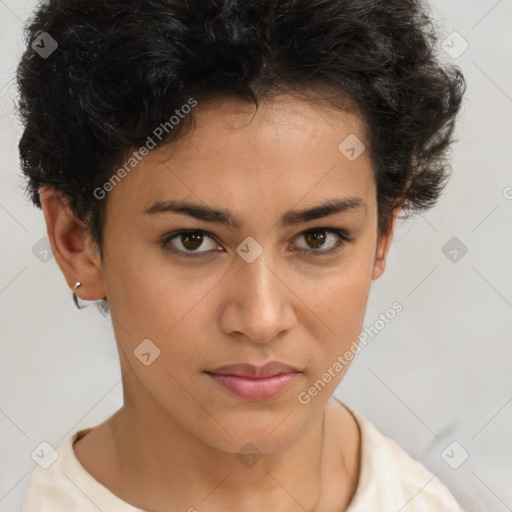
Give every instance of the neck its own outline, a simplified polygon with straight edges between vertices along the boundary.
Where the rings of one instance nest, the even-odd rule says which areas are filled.
[[[148,407],[151,401],[136,401],[146,405],[137,408],[128,402],[109,422],[120,475],[122,479],[122,488],[117,491],[122,499],[147,510],[169,510],[164,504],[173,503],[174,510],[205,509],[209,511],[246,510],[300,511],[313,510],[320,498],[322,458],[324,438],[324,415],[322,411],[299,436],[283,448],[272,453],[256,454],[250,457],[224,451],[206,443],[181,425],[178,419],[171,417],[156,407]]]

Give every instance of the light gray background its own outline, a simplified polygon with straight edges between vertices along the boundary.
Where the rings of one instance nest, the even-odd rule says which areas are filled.
[[[512,304],[512,187],[512,145],[511,0],[436,0],[432,4],[444,38],[456,30],[470,45],[457,59],[443,53],[444,58],[461,66],[469,85],[452,152],[453,176],[436,209],[407,221],[400,221],[384,277],[374,282],[364,325],[369,326],[398,299],[405,309],[360,352],[336,395],[365,416],[441,479],[468,511],[512,511],[512,443],[511,439],[512,407],[511,350]],[[100,314],[94,303],[81,313],[71,304],[71,294],[53,258],[43,264],[32,249],[47,234],[42,213],[24,198],[17,151],[21,130],[12,111],[15,92],[13,73],[22,50],[21,29],[36,2],[0,0],[0,166],[1,178],[0,199],[1,253],[0,288],[0,324],[2,331],[0,382],[0,512],[18,511],[34,464],[29,454],[43,439],[56,446],[72,431],[99,423],[122,405],[120,375],[110,319]],[[468,248],[468,253],[454,263],[441,250],[455,236]],[[461,446],[448,452],[455,461],[465,449],[470,457],[457,469],[450,468],[440,455],[453,440]]]

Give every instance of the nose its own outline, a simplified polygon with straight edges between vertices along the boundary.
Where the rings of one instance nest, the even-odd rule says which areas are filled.
[[[254,343],[266,344],[291,329],[296,321],[296,316],[293,305],[295,295],[285,283],[283,274],[271,260],[264,251],[253,263],[248,263],[242,259],[236,263],[236,267],[231,272],[231,279],[224,285],[228,288],[226,294],[227,298],[220,319],[222,330],[232,336],[244,337]]]

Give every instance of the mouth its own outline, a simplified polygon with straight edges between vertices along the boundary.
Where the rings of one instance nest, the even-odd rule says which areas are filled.
[[[289,365],[277,362],[270,362],[263,366],[259,367],[248,364],[236,364],[223,366],[211,371],[205,371],[206,374],[222,387],[240,398],[255,401],[266,400],[277,396],[284,392],[301,373],[299,370]]]

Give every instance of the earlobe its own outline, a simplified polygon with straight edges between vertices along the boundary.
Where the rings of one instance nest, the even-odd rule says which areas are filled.
[[[386,230],[380,237],[377,244],[374,262],[372,280],[378,279],[385,272],[387,257],[392,241],[400,208],[396,208],[393,212],[391,219],[390,219]]]
[[[87,229],[76,219],[71,210],[67,205],[65,198],[52,187],[45,186],[40,189],[39,194],[46,224],[47,232],[54,257],[64,276],[69,287],[84,300],[98,300],[105,297],[105,293],[101,270],[101,264],[96,245],[92,241]],[[75,289],[76,282],[80,282],[81,286]]]

